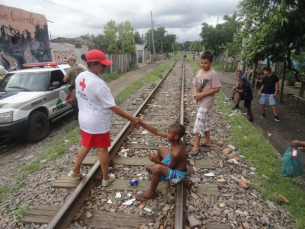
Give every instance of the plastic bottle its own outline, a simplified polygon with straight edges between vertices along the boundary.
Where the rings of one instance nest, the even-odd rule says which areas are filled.
[[[297,152],[298,154],[297,148],[294,148],[293,150],[292,157],[295,159],[297,159]]]

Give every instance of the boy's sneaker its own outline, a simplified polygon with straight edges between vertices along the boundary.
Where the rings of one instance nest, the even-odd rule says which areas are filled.
[[[275,121],[279,121],[281,120],[277,117],[279,116],[274,116]]]
[[[238,104],[237,104],[231,109],[236,110],[234,109],[239,109],[240,108]]]
[[[251,118],[247,119],[251,122],[253,122],[253,118]]]
[[[233,101],[234,100],[231,96],[230,98],[225,98],[229,101]]]
[[[102,180],[102,186],[105,187],[111,184],[115,179],[115,175],[113,174],[109,175],[110,178],[107,180]]]
[[[261,117],[262,118],[266,118],[265,113],[263,113]]]

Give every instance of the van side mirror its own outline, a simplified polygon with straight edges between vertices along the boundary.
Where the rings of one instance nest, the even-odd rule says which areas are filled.
[[[59,83],[61,82],[55,81],[51,83],[53,84],[49,87],[50,90],[54,90],[55,89],[60,88],[61,84]]]

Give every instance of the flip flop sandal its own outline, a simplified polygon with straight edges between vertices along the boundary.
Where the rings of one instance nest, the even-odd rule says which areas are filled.
[[[199,149],[195,150],[191,150],[191,151],[190,155],[193,156],[198,156],[199,153]],[[197,153],[196,154],[196,152],[197,152]]]
[[[200,147],[212,147],[203,143],[200,143]]]
[[[158,195],[156,192],[154,196],[150,197],[146,197],[145,198],[144,193],[136,195],[136,199],[142,202],[147,201],[154,198],[158,196]]]

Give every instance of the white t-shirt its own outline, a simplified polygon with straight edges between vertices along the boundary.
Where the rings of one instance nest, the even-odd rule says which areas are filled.
[[[100,134],[108,132],[110,129],[111,122],[111,118],[112,110],[108,109],[116,105],[113,97],[109,88],[105,82],[96,75],[88,71],[84,71],[78,75],[75,81],[76,90],[76,94],[78,102],[79,110],[79,117],[80,128],[84,131],[91,134]]]

